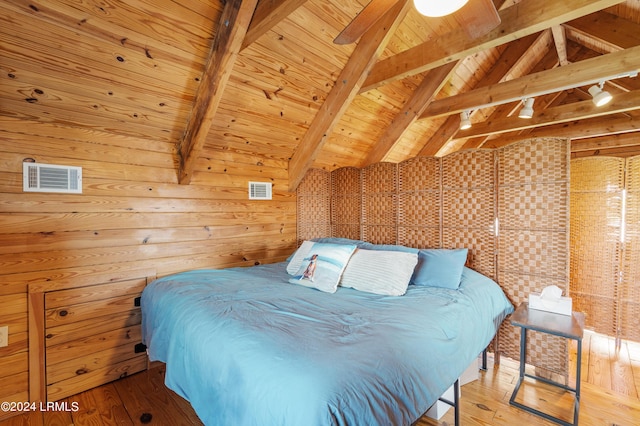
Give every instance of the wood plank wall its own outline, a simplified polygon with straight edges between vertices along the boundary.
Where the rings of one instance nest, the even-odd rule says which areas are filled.
[[[285,161],[220,151],[219,156],[201,160],[191,185],[177,185],[176,154],[169,144],[125,135],[25,120],[3,116],[0,120],[0,326],[9,325],[9,347],[0,348],[0,401],[28,401],[28,355],[27,288],[29,284],[82,276],[89,277],[104,274],[122,274],[134,269],[155,268],[158,276],[194,268],[219,268],[233,266],[247,266],[284,260],[296,246],[296,195],[286,192],[288,181]],[[83,191],[82,195],[23,193],[22,188],[22,163],[26,157],[41,163],[83,166]],[[273,182],[273,201],[247,200],[249,180]]]

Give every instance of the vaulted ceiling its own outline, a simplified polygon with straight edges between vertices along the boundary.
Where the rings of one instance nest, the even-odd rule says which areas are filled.
[[[545,0],[494,0],[502,22],[486,35],[471,39],[455,17],[429,18],[420,15],[409,1],[401,0],[354,44],[340,45],[332,41],[366,5],[368,0],[84,0],[31,1],[17,0],[0,4],[0,39],[2,46],[0,85],[0,117],[20,118],[138,138],[154,153],[171,153],[179,182],[187,184],[209,158],[232,152],[287,162],[291,190],[295,188],[308,168],[360,167],[380,161],[398,162],[417,155],[443,155],[460,149],[501,146],[526,137],[557,136],[572,138],[572,155],[640,155],[640,79],[633,73],[640,69],[640,0]],[[607,106],[595,108],[587,89],[599,81],[606,81],[603,87],[615,96]],[[526,120],[517,116],[525,97],[535,97],[533,118]],[[459,131],[461,111],[471,111],[472,128]]]

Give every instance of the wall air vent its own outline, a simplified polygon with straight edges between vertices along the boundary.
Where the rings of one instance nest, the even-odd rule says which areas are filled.
[[[272,187],[271,183],[267,182],[249,182],[249,199],[262,200],[272,200]]]
[[[28,162],[23,162],[23,192],[46,192],[69,193],[82,193],[82,168],[80,167],[43,164]]]

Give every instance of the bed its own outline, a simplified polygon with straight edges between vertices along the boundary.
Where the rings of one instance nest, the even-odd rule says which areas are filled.
[[[457,289],[409,283],[401,295],[380,294],[340,285],[332,292],[296,284],[296,275],[289,272],[294,258],[286,262],[242,268],[189,271],[161,278],[148,285],[142,295],[142,333],[150,359],[166,363],[166,385],[190,402],[205,425],[408,425],[417,420],[452,384],[489,344],[504,318],[514,309],[496,282],[468,268],[462,266]],[[367,279],[367,272],[357,271],[356,280]],[[341,276],[347,278],[349,260]],[[353,253],[366,252],[359,246]]]

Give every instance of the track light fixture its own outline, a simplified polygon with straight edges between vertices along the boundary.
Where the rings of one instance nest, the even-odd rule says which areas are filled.
[[[593,99],[592,100],[595,106],[598,107],[605,105],[612,100],[612,95],[607,91],[603,91],[604,81],[601,81],[598,85],[594,85],[589,88],[588,91],[591,95]]]
[[[471,128],[470,113],[470,111],[466,110],[467,111],[462,111],[460,114],[460,125],[459,129],[461,130],[465,130]]]
[[[439,17],[451,14],[459,9],[466,4],[469,0],[449,0],[445,1],[439,0],[414,0],[414,5],[417,11],[423,15],[430,17]]]
[[[532,118],[534,110],[533,109],[534,98],[527,98],[523,99],[523,105],[524,105],[521,109],[519,113],[519,118],[528,119]]]

